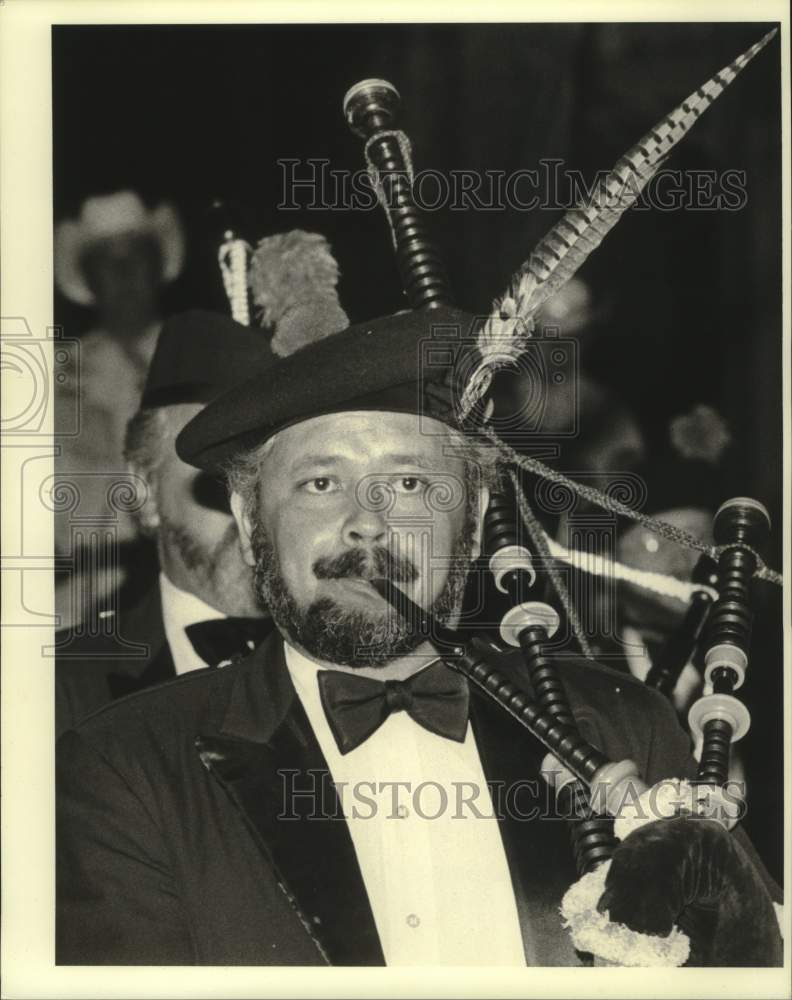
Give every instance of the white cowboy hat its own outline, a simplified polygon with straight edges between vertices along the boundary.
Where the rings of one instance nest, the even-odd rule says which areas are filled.
[[[184,235],[177,212],[171,204],[163,203],[149,211],[135,192],[121,191],[113,194],[89,197],[83,203],[78,220],[66,219],[56,227],[54,242],[55,283],[63,294],[72,301],[82,305],[91,305],[96,300],[86,281],[80,259],[87,248],[95,242],[122,235],[137,234],[149,234],[157,240],[161,251],[163,281],[169,282],[175,279],[181,271],[184,258]]]

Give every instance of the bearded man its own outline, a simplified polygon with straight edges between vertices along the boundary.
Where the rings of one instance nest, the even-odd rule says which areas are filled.
[[[210,666],[249,651],[272,627],[255,599],[252,575],[241,559],[238,534],[222,483],[184,463],[175,452],[175,437],[207,401],[250,373],[251,366],[269,361],[264,331],[243,326],[219,314],[194,309],[168,319],[160,334],[137,412],[127,426],[125,453],[128,469],[136,478],[144,500],[136,514],[142,534],[154,542],[158,565],[152,573],[141,553],[134,571],[141,576],[130,589],[141,596],[97,615],[102,631],[95,635],[79,628],[59,635],[56,646],[56,730],[58,734],[109,701],[192,670]]]
[[[58,791],[58,962],[67,964],[352,965],[580,965],[582,961],[562,927],[558,904],[576,876],[566,830],[539,775],[545,749],[508,715],[446,666],[433,643],[394,613],[369,582],[387,576],[417,605],[457,628],[466,569],[477,555],[491,468],[457,424],[448,379],[471,318],[446,307],[359,324],[294,353],[219,398],[192,420],[176,441],[181,457],[211,474],[226,468],[244,555],[278,630],[248,657],[221,670],[194,673],[102,711],[60,740]],[[624,863],[614,856],[608,906],[624,921],[638,883],[663,901],[674,892],[709,929],[715,913],[719,940],[738,941],[733,964],[775,964],[781,955],[767,875],[746,840],[706,821],[670,820],[650,879],[640,830]],[[558,665],[581,731],[613,761],[631,757],[648,783],[690,773],[689,744],[666,700],[631,678],[571,657]],[[514,682],[532,690],[519,658],[483,649]],[[695,959],[723,964],[723,952],[708,946]],[[698,886],[705,884],[718,898],[699,900]]]

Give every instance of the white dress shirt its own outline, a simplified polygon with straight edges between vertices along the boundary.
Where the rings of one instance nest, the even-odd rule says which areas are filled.
[[[185,632],[185,628],[200,621],[226,618],[225,614],[209,605],[196,596],[177,587],[161,572],[159,578],[163,618],[166,638],[170,647],[176,674],[180,675],[190,671],[203,668],[207,665],[196,652]]]
[[[339,752],[321,704],[317,676],[322,668],[285,643],[287,667],[339,792],[387,965],[526,965],[521,934],[506,856],[470,723],[463,744],[428,732],[403,711],[394,712],[374,734],[345,756]]]

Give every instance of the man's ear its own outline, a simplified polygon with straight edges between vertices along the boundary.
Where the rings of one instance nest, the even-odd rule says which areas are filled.
[[[251,539],[252,528],[249,516],[246,511],[244,502],[240,494],[233,491],[230,496],[230,507],[236,523],[240,541],[241,550],[244,562],[251,567],[255,567],[255,559],[252,548]]]
[[[477,518],[473,540],[472,555],[473,560],[477,559],[480,555],[482,550],[482,544],[484,520],[489,505],[490,491],[488,487],[482,487],[479,493]]]
[[[160,528],[160,517],[158,507],[156,472],[147,474],[132,463],[127,463],[127,470],[134,479],[134,488],[138,499],[142,502],[136,513],[136,517],[144,533],[149,536],[155,535]]]

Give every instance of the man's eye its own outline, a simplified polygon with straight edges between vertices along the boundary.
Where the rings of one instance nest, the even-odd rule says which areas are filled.
[[[421,477],[413,476],[401,476],[396,479],[394,485],[397,493],[408,494],[416,494],[421,492],[427,487],[427,481]]]
[[[338,484],[334,480],[329,477],[316,477],[300,484],[300,487],[307,492],[313,494],[321,494],[332,493],[338,488]]]

